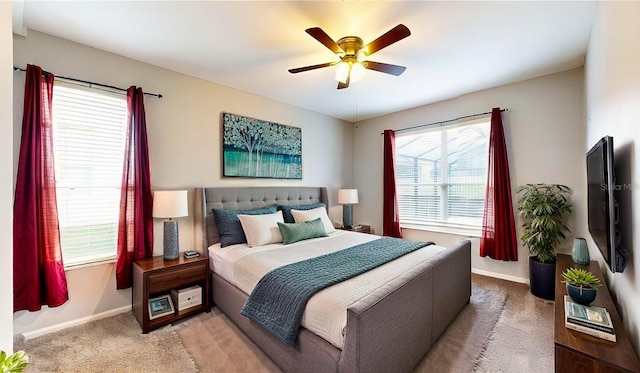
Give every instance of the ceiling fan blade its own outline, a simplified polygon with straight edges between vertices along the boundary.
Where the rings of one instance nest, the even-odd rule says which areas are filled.
[[[406,67],[402,66],[383,63],[376,62],[372,61],[363,61],[363,65],[366,69],[373,70],[393,75],[398,76],[402,74],[406,69]]]
[[[328,62],[330,63],[325,63],[314,65],[297,68],[289,69],[288,71],[293,74],[297,73],[311,70],[321,68],[328,67],[334,65],[334,63]]]
[[[349,75],[348,75],[345,83],[339,82],[338,83],[337,89],[344,89],[349,87],[350,79],[350,72]]]
[[[329,36],[319,27],[315,27],[304,30],[314,38],[336,54],[344,52],[340,46]]]
[[[398,41],[410,35],[410,31],[407,27],[400,23],[399,25],[390,30],[365,46],[365,55],[368,56]]]

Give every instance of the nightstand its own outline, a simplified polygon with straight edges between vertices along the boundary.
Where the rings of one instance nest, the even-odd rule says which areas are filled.
[[[338,228],[338,229],[356,232],[365,233],[370,234],[371,232],[370,226],[368,225],[355,225],[349,228],[345,227]]]
[[[156,256],[135,261],[133,267],[132,307],[134,314],[141,326],[144,334],[148,332],[181,319],[204,311],[209,312],[211,308],[210,303],[210,292],[211,287],[208,258],[202,256],[186,260],[183,256],[173,260],[164,260],[162,256]],[[181,310],[174,303],[174,313],[152,319],[149,316],[149,299],[165,295],[171,295],[172,290],[185,289],[196,285],[202,287],[201,304]]]

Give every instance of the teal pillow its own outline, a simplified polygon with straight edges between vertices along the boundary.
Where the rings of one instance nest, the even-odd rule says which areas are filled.
[[[321,218],[317,218],[303,223],[283,223],[277,222],[282,236],[284,244],[289,244],[303,240],[327,236]]]

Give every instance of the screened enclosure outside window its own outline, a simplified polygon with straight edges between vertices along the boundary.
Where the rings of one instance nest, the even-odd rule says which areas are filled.
[[[488,146],[490,122],[485,119],[449,126],[409,132],[396,135],[396,179],[400,220],[401,224],[454,226],[466,228],[481,228],[483,214],[487,173]]]
[[[65,267],[113,259],[116,257],[118,224],[127,113],[126,97],[120,94],[112,93],[55,82],[53,96],[54,157],[56,180],[56,193],[58,209],[62,250]]]

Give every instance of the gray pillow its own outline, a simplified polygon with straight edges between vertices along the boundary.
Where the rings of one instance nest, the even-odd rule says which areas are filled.
[[[213,213],[220,237],[220,243],[221,247],[247,242],[247,240],[238,216],[239,214],[248,215],[254,215],[271,214],[277,212],[277,205],[272,205],[257,209],[251,210],[232,210],[212,209]]]
[[[283,212],[283,218],[285,223],[296,223],[291,212],[292,209],[297,210],[309,210],[321,207],[327,208],[324,203],[314,203],[316,204],[300,205],[283,205],[276,207]]]
[[[282,236],[284,244],[289,244],[303,240],[327,236],[321,218],[317,218],[303,223],[283,223],[277,222]]]

